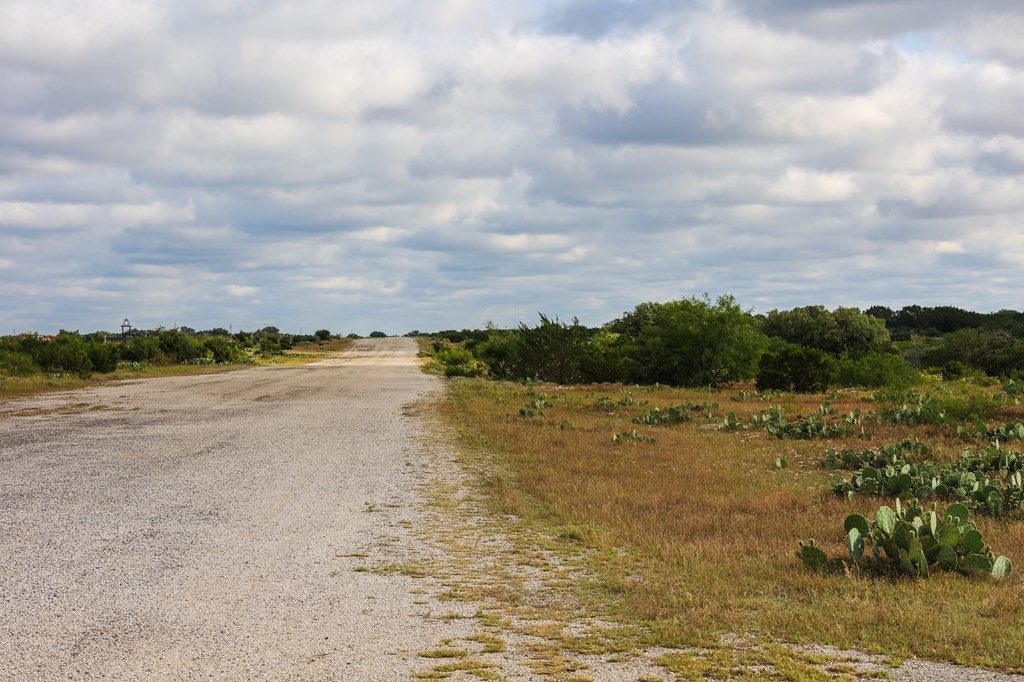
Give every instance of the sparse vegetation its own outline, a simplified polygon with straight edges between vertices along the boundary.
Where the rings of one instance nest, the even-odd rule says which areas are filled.
[[[223,328],[197,332],[188,328],[145,330],[134,330],[127,335],[104,332],[85,334],[63,330],[55,336],[28,334],[0,338],[0,399],[59,389],[75,388],[91,380],[104,381],[133,376],[161,376],[223,370],[235,366],[254,364],[293,364],[312,360],[326,352],[335,352],[345,347],[347,342],[321,340],[319,336],[283,334],[274,326],[253,332],[241,331],[233,335]]]
[[[828,396],[772,393],[787,424],[796,423],[798,414],[853,434],[830,433],[826,439],[779,438],[749,425],[767,410],[748,384],[739,389],[747,399],[732,402],[731,416],[716,412],[713,421],[683,419],[680,405],[705,403],[707,394],[697,389],[662,387],[645,390],[645,401],[677,407],[670,422],[653,424],[669,411],[626,401],[623,386],[581,386],[557,389],[557,398],[531,419],[508,419],[509,407],[529,400],[522,386],[478,380],[450,386],[446,414],[471,449],[482,446],[495,457],[484,487],[494,508],[559,537],[566,528],[587,529],[574,535],[586,550],[581,559],[589,576],[586,593],[608,605],[625,622],[649,626],[651,645],[719,647],[721,635],[754,631],[779,641],[816,642],[900,656],[911,655],[1021,671],[1024,647],[1015,627],[1024,617],[1016,572],[1000,580],[970,580],[958,571],[1005,575],[1011,559],[1024,556],[1024,523],[981,515],[981,502],[970,512],[972,529],[985,539],[979,548],[965,523],[956,524],[960,538],[971,537],[947,572],[948,551],[933,548],[914,520],[931,524],[930,507],[902,504],[900,520],[915,530],[925,560],[910,561],[916,575],[926,566],[932,578],[918,583],[906,580],[902,562],[890,570],[883,537],[879,537],[877,561],[869,541],[856,563],[847,548],[849,531],[835,521],[856,514],[872,519],[881,505],[896,510],[893,496],[849,498],[832,493],[834,469],[913,465],[947,466],[963,457],[963,441],[948,423],[896,423],[880,420],[877,410],[887,405],[868,392],[846,391]],[[806,571],[790,550],[811,536],[830,570]],[[631,446],[634,420],[657,429],[657,440]],[[865,426],[881,444],[870,448],[842,444],[858,437]],[[1004,425],[1019,407],[1003,402],[992,416]],[[931,627],[921,619],[942,603],[943,628]],[[995,451],[978,445],[970,456],[989,466]],[[527,392],[553,394],[553,389],[532,385]],[[827,557],[845,556],[845,570]],[[935,510],[944,523],[950,507]],[[558,429],[560,423],[573,423],[574,429]]]

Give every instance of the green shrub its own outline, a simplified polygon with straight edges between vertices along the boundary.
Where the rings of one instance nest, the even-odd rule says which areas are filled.
[[[757,389],[762,391],[766,390],[793,391],[803,393],[824,392],[827,388],[835,361],[822,351],[816,349],[794,344],[786,344],[774,350],[770,350],[762,355],[759,362],[756,381]]]
[[[974,422],[992,419],[1003,404],[1002,396],[993,395],[980,389],[966,386],[956,386],[925,393],[915,390],[885,390],[875,394],[874,399],[879,405],[877,412],[881,422],[903,425],[932,424],[958,425],[968,422]]]
[[[491,377],[499,380],[511,380],[521,377],[523,343],[517,331],[497,331],[491,333],[486,341],[480,343],[475,347],[474,352],[487,366]],[[435,342],[435,350],[439,350],[441,342]]]
[[[872,352],[855,359],[848,357],[840,358],[836,363],[833,380],[837,385],[848,387],[881,388],[887,387],[896,388],[908,388],[920,382],[920,377],[905,359],[892,353]]]
[[[486,365],[476,360],[471,352],[463,348],[447,345],[433,355],[433,359],[440,364],[446,377],[477,377],[486,374]]]
[[[235,342],[229,338],[221,336],[206,336],[201,342],[205,352],[214,363],[238,363],[243,361],[244,355],[240,346]]]
[[[120,358],[120,346],[118,345],[105,343],[95,340],[88,344],[88,348],[87,353],[94,372],[107,373],[115,371]]]
[[[39,371],[39,367],[33,361],[31,356],[26,353],[14,351],[6,351],[0,350],[0,372],[8,376],[25,376],[33,373]]]

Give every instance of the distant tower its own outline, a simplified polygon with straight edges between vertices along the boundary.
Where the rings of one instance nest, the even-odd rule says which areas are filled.
[[[132,328],[128,318],[125,318],[121,326],[122,332],[122,341],[127,341],[128,336],[131,334]]]

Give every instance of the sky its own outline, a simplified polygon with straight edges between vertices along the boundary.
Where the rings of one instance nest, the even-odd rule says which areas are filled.
[[[126,317],[137,327],[329,329],[337,333],[407,332],[536,322],[538,312],[597,326],[646,301],[730,293],[755,313],[800,306],[953,305],[984,312],[1024,305],[1024,2],[980,0],[525,0],[200,0],[0,0],[0,333],[117,330]]]

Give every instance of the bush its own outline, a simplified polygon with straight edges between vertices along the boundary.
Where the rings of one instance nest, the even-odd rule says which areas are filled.
[[[835,366],[833,382],[838,385],[848,387],[881,388],[887,387],[896,388],[908,388],[919,383],[920,377],[904,358],[891,353],[872,352],[855,359],[844,357],[838,360]]]
[[[478,377],[486,373],[486,366],[475,359],[469,350],[452,346],[446,346],[433,355],[434,360],[441,364],[446,377]]]
[[[883,320],[853,308],[838,308],[834,311],[829,311],[821,305],[796,308],[789,311],[771,310],[762,322],[762,331],[767,335],[794,344],[816,349],[835,356],[845,353],[855,356],[870,352],[890,348],[891,340]]]
[[[208,336],[202,340],[203,347],[213,362],[220,363],[237,363],[242,361],[243,355],[240,346],[229,339],[222,336]]]
[[[522,343],[519,334],[515,331],[492,332],[487,340],[477,345],[474,350],[477,356],[486,363],[489,369],[489,374],[492,378],[500,380],[511,380],[519,377],[522,364]],[[435,342],[435,350],[440,350],[441,342]]]
[[[174,363],[184,363],[205,356],[205,350],[198,339],[177,329],[160,329],[156,334],[160,350],[163,354]]]
[[[582,350],[579,365],[582,380],[586,382],[612,382],[619,381],[624,375],[628,348],[624,338],[620,335],[603,329],[590,339],[584,346]]]
[[[120,360],[120,346],[93,340],[88,347],[88,356],[93,370],[102,373],[107,373],[115,371]]]
[[[159,340],[155,336],[143,335],[134,338],[122,348],[122,358],[126,360],[142,363],[159,361],[163,356],[160,350]]]
[[[624,377],[636,383],[693,386],[718,386],[751,378],[756,374],[758,358],[766,344],[766,338],[756,331],[751,316],[730,296],[722,296],[714,301],[706,296],[677,300],[649,308],[650,325],[644,321],[629,354],[630,376]]]
[[[786,344],[776,350],[764,353],[759,361],[756,383],[758,390],[774,390],[787,391],[792,390],[802,393],[822,392],[826,390],[833,370],[834,362],[827,354],[816,349],[794,344]]]
[[[514,371],[516,378],[527,379],[536,379],[561,384],[577,383],[581,379],[580,364],[588,333],[587,329],[575,317],[571,325],[540,313],[540,322],[537,327],[529,327],[522,323],[517,330],[519,362]]]
[[[371,338],[385,338],[388,336],[385,332],[379,331],[374,331],[369,334],[370,339]]]
[[[0,372],[9,376],[25,376],[34,373],[40,369],[33,361],[30,355],[21,352],[0,350]]]
[[[985,392],[980,389],[960,386],[956,390],[949,386],[931,393],[922,393],[916,390],[885,390],[875,394],[874,399],[879,404],[878,415],[881,422],[908,425],[923,424],[936,424],[957,425],[967,422],[987,421],[994,417],[1003,404],[1003,398]]]

